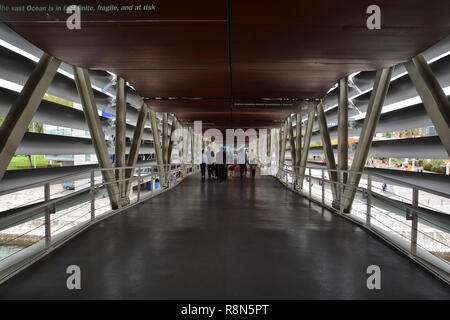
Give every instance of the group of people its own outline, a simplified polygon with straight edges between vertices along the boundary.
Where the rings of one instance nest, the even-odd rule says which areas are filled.
[[[219,151],[216,155],[213,150],[207,149],[206,151],[202,150],[200,165],[202,179],[205,179],[206,175],[206,169],[208,172],[208,178],[210,179],[215,178],[219,181],[223,181],[227,179],[227,174],[234,171],[236,166],[233,164],[226,164],[230,162],[234,164],[234,157],[230,157],[225,148],[221,147]],[[239,170],[241,178],[243,178],[247,171],[247,164],[249,164],[247,152],[242,148],[237,154],[237,162],[239,166]],[[253,177],[255,176],[256,168],[256,164],[251,164],[250,167]]]

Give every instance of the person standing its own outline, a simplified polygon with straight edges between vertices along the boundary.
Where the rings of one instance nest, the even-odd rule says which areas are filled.
[[[213,175],[214,177],[214,153],[208,146],[207,153],[207,165],[208,173],[208,177],[210,180]]]
[[[208,162],[206,154],[204,153],[204,149],[202,150],[201,159],[201,165],[200,163],[201,175],[202,179],[205,179],[206,166],[207,160]]]
[[[246,156],[245,151],[244,149],[240,149],[237,156],[237,161],[239,166],[240,172],[240,177],[243,178],[244,173],[246,170]]]

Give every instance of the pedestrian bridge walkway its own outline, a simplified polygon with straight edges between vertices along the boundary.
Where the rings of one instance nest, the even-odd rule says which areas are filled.
[[[351,299],[450,299],[449,286],[361,227],[313,203],[282,186],[275,178],[268,176],[230,180],[222,182],[203,180],[195,174],[173,189],[96,224],[0,286],[0,299],[20,298],[93,299]],[[68,290],[66,268],[70,265],[78,265],[81,269],[81,290]],[[371,265],[378,265],[381,269],[381,290],[368,290],[366,268]]]

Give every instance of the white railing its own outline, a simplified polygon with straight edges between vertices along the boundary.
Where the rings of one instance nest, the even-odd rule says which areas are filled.
[[[305,172],[302,179],[300,167],[284,166],[274,176],[286,187],[310,200],[321,205],[369,230],[435,274],[448,283],[450,283],[450,213],[429,207],[426,200],[422,203],[419,195],[427,193],[428,197],[432,196],[439,199],[440,203],[450,204],[450,198],[448,194],[439,191],[427,189],[417,185],[413,185],[372,172],[357,172],[338,170],[330,170],[325,167],[304,167]],[[383,183],[394,184],[410,191],[410,196],[394,194],[381,188]],[[350,187],[356,192],[350,212],[345,213],[346,191]],[[350,174],[359,175],[360,181],[357,187],[342,182],[345,174],[348,178]],[[332,181],[329,176],[334,171],[338,181]]]
[[[128,167],[105,169],[93,169],[74,174],[47,180],[39,183],[15,189],[11,192],[0,195],[3,210],[0,214],[0,283],[42,257],[90,226],[104,219],[175,187],[186,177],[198,171],[198,166],[190,164],[162,165],[140,165],[133,167]],[[116,184],[118,193],[113,195],[119,199],[117,208],[112,207],[107,190],[108,184]],[[111,170],[113,177],[123,177],[126,170],[131,170],[131,177],[127,179],[116,179],[111,182],[107,182],[102,179],[102,172]],[[128,196],[125,187],[127,183],[131,184]],[[65,190],[66,185],[77,190]]]

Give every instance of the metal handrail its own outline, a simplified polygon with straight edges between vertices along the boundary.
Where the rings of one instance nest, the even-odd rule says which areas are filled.
[[[114,214],[171,189],[180,183],[185,178],[199,171],[199,166],[195,164],[165,164],[163,165],[138,165],[133,167],[93,168],[83,173],[90,172],[90,182],[87,187],[67,195],[52,199],[50,193],[50,184],[55,181],[61,181],[61,177],[49,179],[32,185],[33,189],[36,185],[44,187],[44,201],[33,207],[19,210],[10,215],[0,218],[0,221],[4,220],[7,224],[11,222],[7,220],[18,216],[19,221],[11,223],[7,228],[25,223],[39,211],[44,210],[44,221],[37,228],[44,227],[45,235],[42,240],[36,242],[17,252],[0,261],[0,283],[26,266],[49,253],[56,247],[62,244],[78,233],[95,223]],[[74,226],[60,234],[52,235],[51,222],[75,211],[82,207],[77,207],[71,210],[62,214],[52,219],[51,215],[56,213],[56,206],[89,191],[91,196],[89,201],[83,201],[83,206],[90,204],[90,210],[82,213],[82,218],[90,213],[90,219]],[[123,198],[119,195],[119,208],[105,211],[100,216],[96,215],[96,210],[109,208],[110,204],[97,208],[95,204],[97,191],[104,188],[108,183],[122,183],[128,180],[132,186],[137,183],[136,201],[126,203],[122,203]],[[128,178],[120,179],[109,182],[95,183],[96,171],[117,171],[122,172],[129,169],[138,170],[138,176],[133,174]],[[141,196],[141,184],[146,183],[147,178],[151,181],[160,180],[160,187],[158,191],[152,183],[151,192]],[[78,177],[82,174],[78,173],[65,175],[65,178]],[[143,169],[151,169],[150,175],[141,175]],[[36,229],[36,228],[18,236],[17,239]],[[154,171],[163,168],[168,170]],[[163,179],[167,184],[163,186]],[[20,190],[31,188],[28,186]]]
[[[370,172],[352,172],[363,176],[367,176],[367,188],[360,186],[354,186],[342,182],[342,173],[349,173],[353,171],[346,170],[311,167],[305,167],[284,165],[277,168],[278,170],[275,176],[280,182],[288,188],[333,211],[357,223],[375,233],[401,251],[448,283],[450,283],[450,262],[434,255],[429,251],[418,244],[418,237],[419,229],[418,224],[420,217],[424,221],[444,230],[443,232],[448,234],[450,223],[450,215],[443,212],[421,208],[419,201],[419,190],[424,190],[419,186],[413,185],[394,179],[400,186],[406,186],[412,190],[412,196],[411,203],[407,203],[393,199],[372,190],[372,178],[374,174]],[[377,208],[371,203],[374,198],[390,204],[403,211],[404,211],[406,220],[411,220],[411,239],[408,239],[409,243],[409,250],[404,249],[402,245],[391,239],[372,225],[371,218],[379,222],[371,212],[371,208]],[[343,187],[355,189],[355,193],[359,192],[366,196],[366,208],[365,212],[355,209],[358,213],[366,214],[366,222],[359,221],[351,212],[347,214],[343,212],[343,202],[346,200],[343,191]],[[333,199],[332,205],[328,205],[325,201],[325,183],[336,186],[337,197]],[[312,192],[312,179],[321,182],[322,188],[322,199],[316,199]],[[302,180],[308,177],[309,187],[302,184],[303,188],[299,190],[298,182],[301,177],[298,172],[301,168],[305,169]],[[337,181],[333,181],[330,177],[325,178],[326,171],[339,173]],[[442,193],[434,191],[430,193],[449,199],[450,196]],[[321,178],[312,174],[312,170],[322,171]],[[442,220],[435,222],[426,219],[431,217]],[[442,243],[431,237],[430,238],[449,248],[449,245]],[[288,182],[288,175],[292,175],[292,182]],[[424,251],[419,254],[418,249],[419,245]],[[395,230],[387,226],[390,230],[395,232]],[[286,175],[282,179],[282,173]],[[388,214],[388,218],[394,218]],[[360,203],[365,203],[360,199]]]

